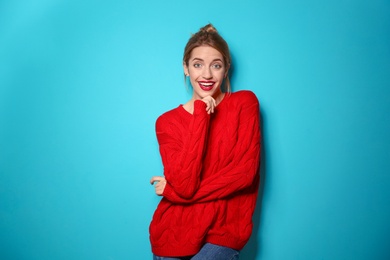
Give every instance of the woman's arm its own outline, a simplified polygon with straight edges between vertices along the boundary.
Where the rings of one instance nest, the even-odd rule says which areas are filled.
[[[179,198],[190,199],[199,188],[203,156],[205,149],[210,118],[206,110],[208,104],[197,99],[194,103],[194,110],[188,125],[182,125],[188,122],[181,122],[176,117],[174,121],[161,116],[156,123],[156,132],[163,164],[164,168],[164,175],[167,183]]]

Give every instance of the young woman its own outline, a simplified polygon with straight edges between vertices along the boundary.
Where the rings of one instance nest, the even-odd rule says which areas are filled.
[[[238,259],[239,252],[248,241],[252,231],[252,217],[255,207],[258,192],[261,138],[259,123],[259,104],[255,95],[249,91],[240,91],[231,93],[228,75],[231,61],[228,45],[212,25],[208,24],[190,38],[185,48],[183,60],[184,75],[188,77],[193,89],[192,98],[186,103],[161,115],[156,122],[156,132],[165,175],[152,177],[151,184],[155,184],[155,193],[163,197],[156,210],[150,225],[150,238],[154,259],[211,259],[215,260]]]

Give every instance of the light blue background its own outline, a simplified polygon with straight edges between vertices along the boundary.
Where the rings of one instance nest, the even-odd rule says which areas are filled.
[[[278,260],[283,259],[390,259],[389,239],[390,229],[390,2],[386,0],[210,1],[127,1],[1,0],[0,5],[0,259],[151,259],[148,231],[149,222],[159,200],[149,182],[150,176],[162,174],[162,168],[153,126],[158,115],[187,101],[190,95],[183,83],[181,60],[184,47],[190,35],[211,21],[230,44],[234,63],[233,90],[250,89],[256,93],[261,103],[264,139],[262,192],[255,216],[255,228],[252,238],[242,253],[242,259]]]

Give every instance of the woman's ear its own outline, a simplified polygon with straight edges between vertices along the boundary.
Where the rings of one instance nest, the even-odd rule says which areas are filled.
[[[184,74],[187,76],[189,76],[189,72],[188,67],[184,61],[183,62],[183,66]]]

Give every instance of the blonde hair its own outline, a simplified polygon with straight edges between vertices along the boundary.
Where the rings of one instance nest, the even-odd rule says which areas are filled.
[[[231,58],[229,48],[227,43],[220,35],[216,29],[212,24],[208,24],[203,27],[196,33],[191,36],[186,45],[184,50],[183,61],[187,66],[191,55],[192,50],[197,47],[206,45],[211,47],[215,49],[221,53],[224,60],[224,64],[227,69],[227,73],[224,82],[224,92],[231,92],[231,89],[229,77],[229,71],[231,63]]]

